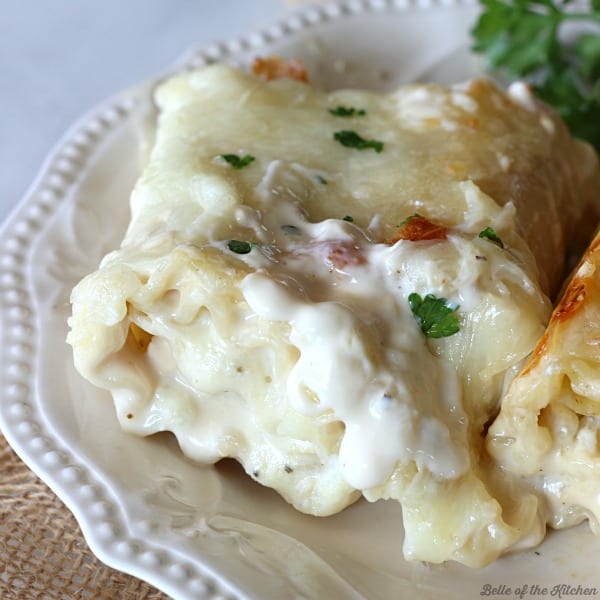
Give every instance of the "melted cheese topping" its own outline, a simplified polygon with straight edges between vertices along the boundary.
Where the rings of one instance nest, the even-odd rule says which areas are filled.
[[[542,333],[551,308],[544,291],[555,287],[565,241],[565,229],[548,228],[545,246],[525,243],[561,209],[567,226],[581,212],[584,201],[572,202],[568,194],[545,194],[564,169],[575,182],[586,150],[572,146],[573,163],[558,170],[537,163],[566,139],[559,123],[553,132],[541,125],[539,115],[517,105],[489,84],[477,82],[450,90],[435,86],[411,86],[389,96],[348,90],[324,95],[299,82],[283,80],[264,83],[228,67],[216,66],[169,80],[156,91],[160,114],[156,143],[149,163],[131,195],[132,221],[121,246],[73,290],[70,338],[78,370],[93,383],[111,391],[124,429],[142,435],[173,430],[187,456],[209,464],[227,456],[236,457],[252,477],[278,491],[299,510],[319,515],[333,514],[363,495],[369,499],[394,498],[403,504],[406,558],[439,562],[451,559],[481,566],[525,539],[537,542],[543,534],[536,497],[515,484],[497,485],[504,476],[484,459],[482,431],[495,412],[501,392]],[[441,297],[458,310],[460,332],[442,339],[426,339],[407,301],[411,293]],[[447,233],[441,239],[392,241],[401,221],[415,212],[443,225]],[[382,152],[346,147],[336,141],[335,132],[355,129],[364,138],[383,142]],[[367,113],[347,119],[333,116],[328,108],[355,106]],[[238,170],[222,157],[231,153],[255,159]],[[503,248],[478,234],[491,226],[503,241]],[[505,157],[522,152],[514,167]]]

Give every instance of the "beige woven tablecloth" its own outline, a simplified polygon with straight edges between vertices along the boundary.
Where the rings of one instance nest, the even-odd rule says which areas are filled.
[[[133,577],[109,568],[99,561],[90,551],[73,516],[55,495],[16,455],[8,445],[4,437],[0,434],[0,599],[5,600],[56,599],[65,600],[82,598],[119,600],[158,599],[165,600],[169,598],[151,586]]]

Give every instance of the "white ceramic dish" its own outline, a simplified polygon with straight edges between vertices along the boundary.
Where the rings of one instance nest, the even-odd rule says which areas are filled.
[[[576,586],[600,589],[600,576],[594,564],[600,545],[585,526],[551,535],[538,551],[505,557],[484,570],[471,570],[452,563],[433,567],[401,560],[402,530],[400,508],[397,503],[357,504],[336,516],[321,520],[297,513],[273,492],[250,481],[232,461],[207,469],[185,460],[168,434],[142,440],[122,433],[117,425],[110,397],[82,380],[72,366],[70,350],[65,343],[70,289],[82,276],[95,268],[101,256],[119,243],[128,219],[128,195],[141,166],[140,133],[153,110],[150,93],[157,80],[128,89],[86,116],[67,133],[45,165],[37,182],[4,226],[0,238],[0,424],[7,439],[23,459],[59,495],[76,516],[92,550],[107,564],[135,575],[178,598],[458,598],[535,596],[534,585],[556,596],[581,595]],[[331,88],[351,85],[385,90],[414,79],[433,79],[448,83],[473,75],[477,65],[468,53],[468,29],[477,14],[473,3],[418,0],[366,0],[306,9],[260,34],[190,54],[169,72],[219,61],[248,64],[253,56],[275,53],[303,58],[316,85]]]

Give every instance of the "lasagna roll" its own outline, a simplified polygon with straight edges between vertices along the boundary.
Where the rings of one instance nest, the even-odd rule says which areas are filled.
[[[600,233],[595,238],[583,257],[554,312],[546,330],[523,369],[513,381],[502,403],[501,412],[489,430],[487,438],[487,449],[504,470],[521,478],[543,498],[542,512],[546,521],[555,529],[574,525],[587,518],[594,533],[600,533],[600,307]]]
[[[537,495],[518,480],[510,481],[485,457],[484,432],[505,386],[541,336],[551,312],[550,296],[560,284],[567,247],[577,241],[580,224],[598,186],[595,154],[583,143],[573,140],[557,117],[518,87],[506,95],[485,79],[450,88],[433,85],[410,85],[388,95],[354,90],[319,92],[296,78],[261,79],[227,66],[217,65],[170,79],[156,89],[159,113],[154,151],[131,196],[131,220],[122,244],[73,290],[69,337],[77,368],[88,380],[112,393],[122,428],[139,435],[172,430],[186,455],[207,464],[233,456],[255,480],[274,489],[299,510],[324,517],[359,499],[395,498],[402,503],[406,558],[438,562],[454,559],[476,567],[527,541],[536,542],[544,534]]]

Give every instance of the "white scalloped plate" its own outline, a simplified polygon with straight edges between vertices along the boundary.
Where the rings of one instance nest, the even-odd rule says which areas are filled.
[[[509,589],[514,598],[518,587],[568,585],[600,588],[595,557],[600,555],[600,542],[584,527],[551,535],[538,551],[505,557],[484,570],[470,570],[454,563],[431,567],[401,560],[402,531],[400,507],[396,502],[358,503],[332,518],[318,519],[297,513],[271,491],[251,482],[232,461],[206,469],[184,459],[168,433],[143,440],[120,432],[109,396],[85,383],[72,367],[70,350],[65,343],[70,289],[83,275],[95,269],[101,257],[119,243],[128,220],[128,195],[141,166],[140,134],[153,113],[150,92],[158,79],[123,92],[87,115],[70,130],[47,161],[37,182],[4,226],[0,235],[0,423],[3,433],[25,462],[58,494],[75,515],[92,550],[104,563],[140,577],[177,598],[258,598],[468,598]],[[253,56],[274,53],[303,58],[316,85],[329,88],[348,86],[388,89],[414,79],[433,79],[448,83],[469,77],[477,67],[468,52],[468,30],[477,12],[470,2],[411,0],[363,0],[310,8],[261,33],[189,55],[170,72],[221,60],[247,66]],[[485,585],[506,587],[495,591]]]

